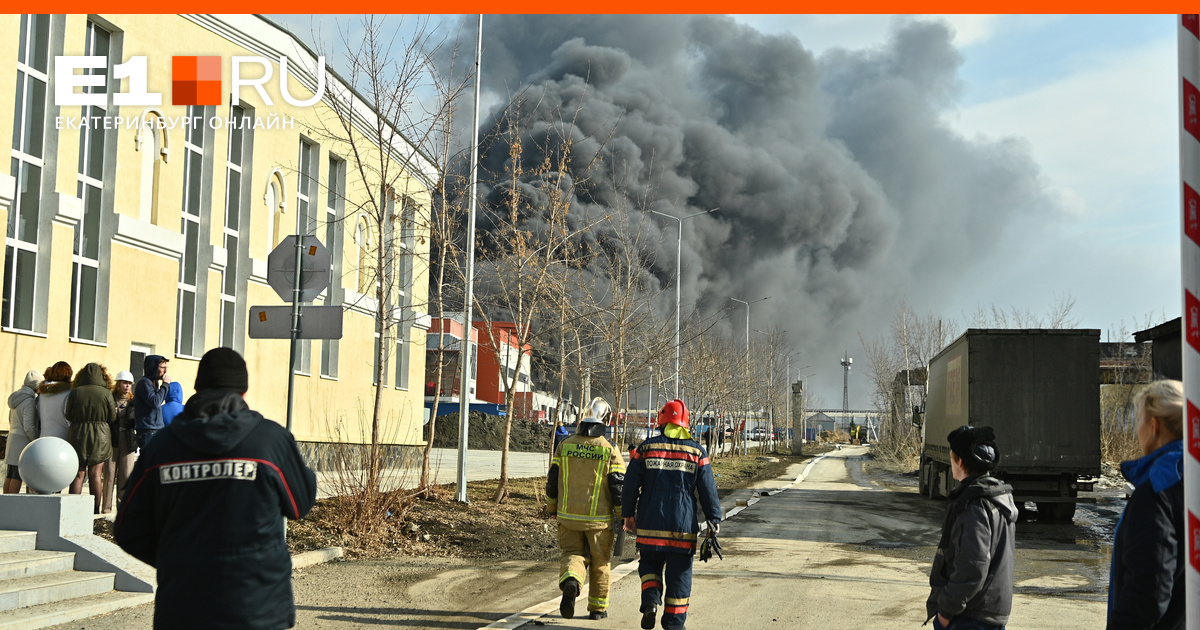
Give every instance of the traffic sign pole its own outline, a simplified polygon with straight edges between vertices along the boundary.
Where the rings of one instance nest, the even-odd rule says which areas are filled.
[[[300,318],[302,282],[302,264],[304,240],[298,233],[296,237],[295,256],[295,270],[292,297],[292,321],[289,358],[286,418],[286,429],[291,432],[293,424],[294,392],[294,384],[295,370],[301,322]],[[301,218],[299,211],[297,215],[298,231]]]

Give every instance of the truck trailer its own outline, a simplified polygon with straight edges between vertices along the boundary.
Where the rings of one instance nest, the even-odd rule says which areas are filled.
[[[1093,500],[1077,496],[1080,490],[1091,491],[1093,479],[1101,474],[1099,347],[1099,329],[1054,330],[1040,329],[970,329],[931,360],[928,375],[928,393],[923,414],[913,420],[925,426],[918,487],[929,498],[944,498],[957,484],[951,474],[948,434],[961,425],[993,427],[1000,458],[993,475],[1013,486],[1015,503],[1023,509],[1025,502],[1036,502],[1039,519],[1072,520],[1077,502]]]

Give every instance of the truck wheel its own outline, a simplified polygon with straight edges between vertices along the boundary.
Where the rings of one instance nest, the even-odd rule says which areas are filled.
[[[929,462],[927,461],[920,466],[918,474],[919,486],[919,494],[923,496],[929,496],[929,478],[928,480],[930,466]]]
[[[1062,523],[1068,523],[1072,521],[1076,510],[1076,503],[1059,503],[1037,502],[1038,517],[1039,521]]]
[[[935,500],[943,498],[945,496],[942,490],[942,466],[937,462],[930,462],[930,473],[928,482],[929,488],[929,498]]]

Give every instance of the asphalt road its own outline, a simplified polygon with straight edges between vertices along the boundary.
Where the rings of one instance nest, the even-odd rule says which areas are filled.
[[[730,628],[918,628],[925,619],[924,603],[928,594],[927,575],[938,537],[944,504],[926,500],[912,491],[883,488],[862,471],[864,447],[850,447],[828,454],[795,489],[765,497],[721,526],[725,559],[696,564],[687,626],[691,630],[726,630]],[[1076,525],[1043,525],[1035,522],[1019,524],[1014,609],[1008,630],[1088,630],[1104,627],[1108,553],[1099,540],[1110,516],[1082,508]],[[547,628],[602,630],[638,627],[639,585],[635,574],[614,584],[610,617],[604,621],[563,620],[555,612],[538,620]],[[747,492],[731,495],[728,501],[746,497]],[[791,481],[782,477],[774,486]],[[799,466],[788,472],[794,478]]]
[[[865,468],[864,447],[849,447],[831,453],[814,465],[804,483],[772,496],[759,496],[760,490],[739,490],[722,499],[728,511],[740,500],[755,496],[759,501],[728,520],[721,529],[726,559],[696,564],[688,626],[689,630],[726,630],[730,628],[919,628],[924,619],[928,570],[938,535],[944,504],[917,496],[913,481]],[[638,628],[639,584],[635,572],[614,583],[608,620],[563,620],[557,613],[556,565],[517,561],[488,566],[456,559],[408,558],[383,561],[329,563],[298,571],[294,580],[299,628],[339,629],[381,627],[475,629],[549,602],[548,613],[520,626],[597,630]],[[1114,498],[1080,510],[1073,525],[1019,523],[1014,608],[1009,630],[1103,628],[1111,534],[1123,502]],[[152,605],[65,625],[58,629],[133,630],[151,627]],[[804,467],[797,464],[782,478],[761,484],[762,490],[778,488],[793,481]]]

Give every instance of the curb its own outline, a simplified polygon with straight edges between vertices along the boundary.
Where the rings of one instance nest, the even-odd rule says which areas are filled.
[[[561,598],[555,598],[533,606],[488,625],[477,628],[477,630],[499,629],[506,630],[513,630],[550,613],[557,611]],[[825,453],[810,462],[796,479],[784,487],[767,492],[767,496],[773,496],[798,485],[804,481],[814,465],[826,457],[830,453]],[[637,560],[610,569],[610,585],[637,569]],[[746,501],[746,505],[741,505],[742,500],[737,500],[738,506],[728,512],[722,520],[727,520],[759,501],[761,497],[754,497]],[[587,599],[586,593],[581,593],[578,601]]]
[[[299,570],[338,559],[343,558],[343,548],[339,547],[330,547],[301,553],[291,556],[293,571]]]

